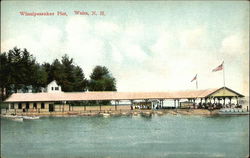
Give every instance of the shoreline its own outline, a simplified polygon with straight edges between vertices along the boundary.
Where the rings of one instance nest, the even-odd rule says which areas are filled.
[[[101,110],[77,111],[57,112],[39,112],[41,113],[33,112],[17,113],[13,116],[29,116],[50,117],[68,117],[87,116],[101,116],[105,117],[120,116],[150,116],[155,115],[159,116],[166,115],[181,115],[200,116],[209,116],[224,115],[222,116],[229,115],[229,116],[236,115],[249,115],[249,113],[247,114],[220,114],[218,109],[214,110],[202,109],[169,109],[149,110],[141,110],[135,109],[137,110]],[[6,117],[9,115],[13,115],[13,113],[9,112],[10,113],[1,114],[0,116],[2,117]]]
[[[39,117],[48,116],[127,116],[131,115],[133,116],[142,115],[146,116],[157,115],[182,115],[219,115],[219,110],[196,109],[161,109],[159,110],[108,110],[96,111],[92,110],[86,111],[79,111],[59,112],[41,112],[43,113],[32,112],[18,113],[15,115],[20,116],[41,116]],[[6,114],[1,114],[1,116],[7,115]],[[11,113],[7,113],[9,116]]]

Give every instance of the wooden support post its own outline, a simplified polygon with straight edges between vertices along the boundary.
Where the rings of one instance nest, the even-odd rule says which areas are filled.
[[[162,100],[160,98],[160,109],[162,106]]]
[[[130,104],[131,102],[130,106],[133,107],[133,102],[134,104],[133,100],[130,100]],[[132,108],[131,109],[132,111]]]
[[[231,103],[231,99],[233,98],[229,97],[229,101],[230,109],[232,107]]]
[[[115,109],[117,112],[117,103],[119,103],[119,101],[115,101]]]
[[[148,99],[145,99],[145,108],[146,106],[148,110],[147,102],[148,104]]]
[[[64,101],[63,103],[63,113],[64,111]],[[54,103],[53,106],[54,108]]]
[[[99,101],[98,100],[99,108],[100,112],[101,110],[101,105]]]

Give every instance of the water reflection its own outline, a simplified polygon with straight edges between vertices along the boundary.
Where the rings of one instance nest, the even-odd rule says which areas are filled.
[[[222,155],[225,157],[245,157],[248,153],[249,141],[249,120],[248,116],[231,117],[217,116],[212,117],[198,116],[170,115],[156,116],[158,115],[143,115],[133,116],[102,117],[92,116],[94,117],[68,117],[70,118],[47,117],[32,121],[16,122],[5,119],[1,119],[1,131],[2,137],[1,141],[2,153],[2,157],[15,158],[24,158],[28,157],[40,158],[49,157],[58,158],[67,157],[72,158],[87,157],[91,158],[112,157],[124,158],[129,157],[136,158],[165,157],[187,157],[187,152],[189,157],[212,157],[215,155]]]

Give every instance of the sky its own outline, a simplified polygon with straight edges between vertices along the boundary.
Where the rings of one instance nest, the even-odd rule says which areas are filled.
[[[82,68],[86,77],[90,75],[95,65],[102,65],[107,67],[116,79],[118,91],[168,91],[196,89],[196,81],[190,82],[197,73],[198,89],[219,88],[223,86],[223,71],[211,72],[224,61],[225,85],[245,95],[249,95],[249,1],[243,1],[130,1],[26,1],[1,1],[1,53],[9,50],[16,46],[21,49],[25,48],[34,55],[39,63],[50,62],[67,54],[74,59],[74,63]],[[21,16],[20,12],[54,12],[55,16]],[[74,11],[88,12],[90,15],[76,15]],[[66,12],[67,16],[57,16],[57,11]],[[98,15],[91,15],[94,11]]]

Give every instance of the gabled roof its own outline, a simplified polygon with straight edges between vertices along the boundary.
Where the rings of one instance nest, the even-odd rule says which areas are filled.
[[[227,87],[222,87],[218,89],[212,93],[208,95],[208,97],[214,95],[214,94],[219,92],[220,91],[225,91],[223,90],[228,91],[234,93],[233,95],[236,96],[240,97],[244,97],[245,96]]]
[[[56,83],[58,85],[57,81],[55,80],[51,81],[47,86],[53,84],[51,83]]]
[[[35,102],[44,101],[42,102],[51,101],[78,101],[99,100],[133,100],[154,99],[181,99],[202,98],[208,97],[212,94],[220,90],[222,88],[216,89],[194,90],[181,91],[169,92],[113,92],[109,92],[105,91],[99,92],[71,92],[49,93],[18,93],[12,94],[9,98],[4,101],[6,102]],[[244,96],[240,94],[235,92],[235,94],[239,96],[239,97],[243,97]]]

